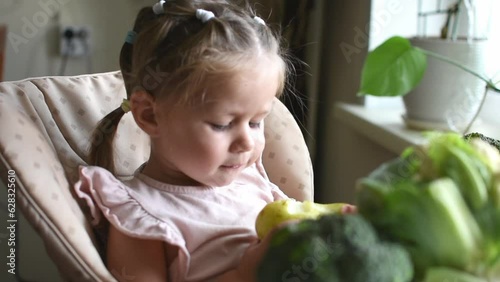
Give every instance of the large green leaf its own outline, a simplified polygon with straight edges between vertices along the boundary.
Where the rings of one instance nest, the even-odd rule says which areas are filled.
[[[361,86],[358,95],[391,96],[401,96],[406,94],[416,87],[422,78],[427,66],[426,55],[416,48],[412,47],[408,39],[396,36],[389,39],[372,51],[368,55],[363,68],[361,82]]]

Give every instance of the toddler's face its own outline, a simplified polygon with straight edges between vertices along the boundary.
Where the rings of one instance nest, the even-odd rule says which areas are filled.
[[[163,170],[157,174],[163,176],[159,181],[180,185],[194,185],[221,186],[230,184],[242,170],[251,165],[260,157],[264,148],[264,118],[270,113],[278,87],[279,68],[272,65],[268,59],[259,59],[252,63],[252,67],[208,85],[203,101],[189,105],[170,108],[167,113],[159,114],[158,121],[160,128],[164,129],[157,138],[152,139],[152,155],[148,165],[155,163],[158,168]]]

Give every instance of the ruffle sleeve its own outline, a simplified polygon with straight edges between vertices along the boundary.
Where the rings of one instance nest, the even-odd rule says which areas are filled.
[[[93,219],[92,224],[97,225],[103,220],[103,216],[112,224],[117,228],[130,236],[145,239],[150,239],[163,240],[176,245],[184,241],[180,233],[176,232],[176,227],[167,225],[167,223],[157,218],[146,210],[136,199],[131,196],[130,189],[108,171],[99,167],[80,167],[80,179],[75,185],[76,194],[86,202],[89,207]]]
[[[127,186],[108,171],[102,168],[90,166],[86,167],[79,167],[80,180],[74,185],[75,192],[89,207],[92,218],[91,224],[96,225],[100,224],[105,218],[116,228],[123,233],[131,237],[144,239],[159,240],[178,247],[180,251],[178,257],[181,275],[181,278],[189,266],[189,256],[186,248],[184,239],[177,227],[172,226],[151,214],[132,196],[131,188]]]

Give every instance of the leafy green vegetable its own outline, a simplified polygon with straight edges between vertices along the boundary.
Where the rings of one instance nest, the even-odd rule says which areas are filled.
[[[373,227],[359,215],[334,215],[324,216],[316,220],[305,220],[280,230],[273,236],[269,250],[261,263],[258,273],[258,281],[293,281],[338,282],[342,281],[359,282],[375,282],[384,281],[389,282],[410,281],[413,276],[413,268],[408,253],[398,245],[385,242],[379,240]]]
[[[410,254],[414,265],[416,278],[428,281],[438,281],[436,277],[446,277],[450,281],[477,281],[465,279],[469,276],[479,279],[492,279],[497,282],[500,276],[500,153],[488,144],[478,139],[471,143],[456,133],[430,133],[428,145],[407,149],[401,157],[382,165],[365,178],[358,182],[358,196],[357,203],[359,211],[376,229],[382,238],[400,244],[406,248]],[[461,272],[468,274],[460,276]]]
[[[490,180],[490,173],[488,172],[487,163],[482,155],[458,134],[440,134],[432,136],[432,140],[428,146],[426,159],[435,173],[437,177],[448,177],[452,179],[460,189],[466,200],[475,211],[485,205],[488,197],[487,187]]]
[[[369,181],[363,182],[359,197],[359,204],[360,211],[370,222],[383,231],[385,237],[389,240],[396,240],[406,246],[412,257],[417,270],[421,270],[434,265],[443,265],[458,267],[463,267],[469,263],[468,258],[472,256],[479,246],[480,235],[479,230],[457,188],[451,180],[444,179],[424,184],[417,184],[410,181],[401,181],[392,186]]]
[[[477,138],[488,143],[489,144],[497,148],[500,153],[500,141],[484,135],[485,134],[477,133],[479,132],[475,132],[467,134],[464,136],[465,140],[469,141],[475,138]]]
[[[471,275],[465,272],[443,267],[435,267],[437,268],[432,268],[427,271],[423,282],[442,282],[446,281],[461,282],[488,282],[484,279],[478,278]]]

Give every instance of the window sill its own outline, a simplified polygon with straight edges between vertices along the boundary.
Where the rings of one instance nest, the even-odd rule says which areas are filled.
[[[421,131],[411,129],[407,127],[402,117],[405,110],[399,106],[370,108],[365,106],[342,103],[336,103],[334,110],[335,118],[347,125],[357,132],[390,151],[396,154],[400,154],[403,150],[409,146],[419,144],[424,144],[426,140]],[[480,115],[478,121],[471,128],[468,132],[479,132],[487,136],[500,140],[500,121],[494,119],[491,111],[483,110]]]

